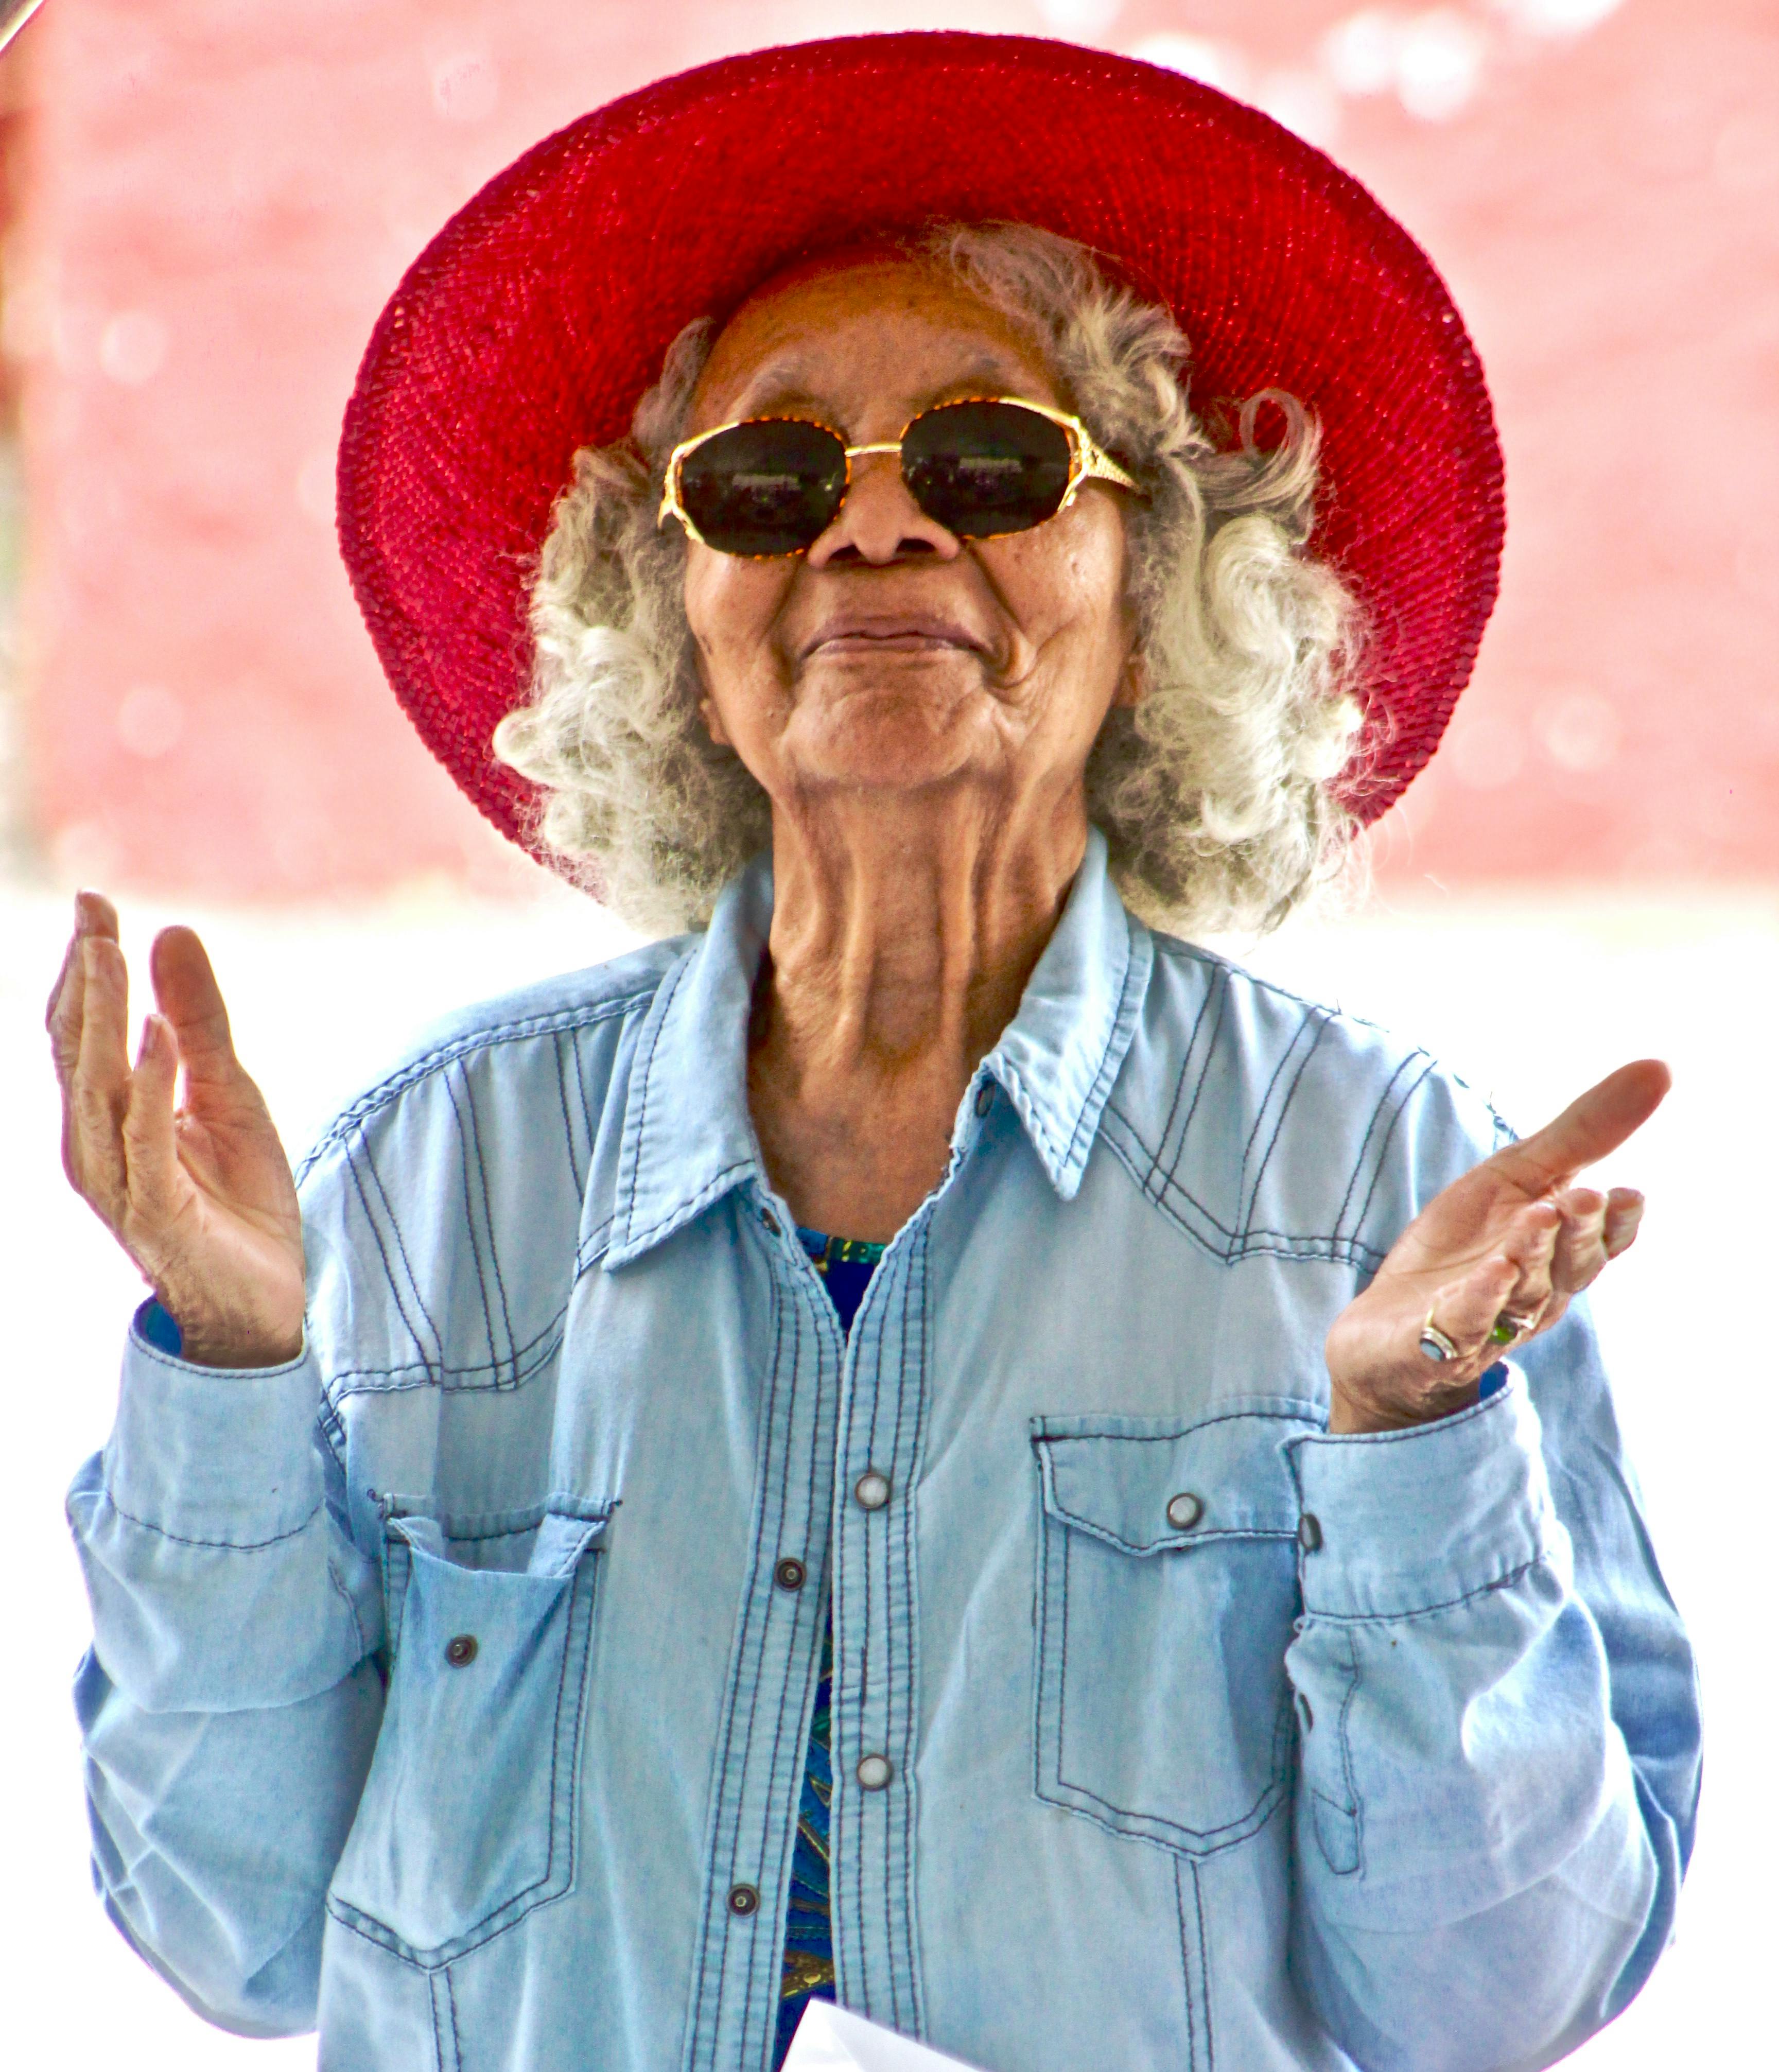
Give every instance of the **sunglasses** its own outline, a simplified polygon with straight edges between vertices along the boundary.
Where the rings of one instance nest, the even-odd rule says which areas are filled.
[[[725,425],[680,442],[669,456],[658,524],[676,517],[691,539],[726,554],[765,559],[806,551],[836,520],[850,487],[854,458],[877,453],[898,454],[905,486],[925,514],[959,538],[988,539],[1031,529],[1069,507],[1085,481],[1098,480],[1139,491],[1140,485],[1101,449],[1078,417],[1046,406],[1010,398],[967,400],[939,405],[915,416],[896,441],[848,446],[840,434],[816,421],[796,417],[760,418]]]

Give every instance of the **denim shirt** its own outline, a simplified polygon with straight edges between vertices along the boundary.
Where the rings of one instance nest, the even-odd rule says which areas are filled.
[[[834,1621],[832,1925],[841,2002],[993,2072],[1535,2066],[1572,2047],[1634,1994],[1668,1938],[1696,1799],[1699,1739],[1692,1660],[1650,1551],[1584,1305],[1524,1351],[1489,1400],[1411,1432],[1329,1437],[1324,1334],[1422,1204],[1502,1141],[1488,1107],[1418,1051],[1139,925],[1120,903],[1097,836],[1018,1011],[960,1104],[945,1178],[887,1248],[848,1340],[762,1164],[745,1101],[749,996],[771,916],[763,863],[730,886],[709,930],[466,1013],[345,1112],[303,1166],[310,1310],[302,1357],[266,1371],[201,1371],[132,1334],[115,1430],[70,1495],[97,1636],[77,1679],[98,1885],[119,1928],[201,2012],[251,2034],[321,2029],[321,2066],[475,2072],[760,2072],[771,2049],[793,1833],[827,1607]]]

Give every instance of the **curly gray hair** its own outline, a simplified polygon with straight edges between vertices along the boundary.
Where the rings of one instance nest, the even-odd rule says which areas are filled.
[[[1338,578],[1306,555],[1317,474],[1318,432],[1295,399],[1270,391],[1242,406],[1231,449],[1221,451],[1188,405],[1179,377],[1189,347],[1170,314],[1108,279],[1085,248],[1028,225],[939,226],[901,249],[949,273],[1035,342],[1070,406],[1148,492],[1126,505],[1128,584],[1143,672],[1140,701],[1110,713],[1087,766],[1088,815],[1104,832],[1120,890],[1145,920],[1185,931],[1272,926],[1340,865],[1355,828],[1333,786],[1353,756],[1362,721],[1353,684],[1358,615]],[[671,929],[704,921],[724,882],[770,837],[767,796],[733,753],[708,738],[683,602],[684,534],[655,524],[666,458],[683,430],[713,333],[705,320],[683,331],[635,413],[631,441],[580,452],[540,557],[530,606],[535,650],[532,699],[496,729],[496,753],[544,791],[536,832],[581,882],[635,926]],[[1269,404],[1284,420],[1283,442],[1262,450],[1255,417]]]

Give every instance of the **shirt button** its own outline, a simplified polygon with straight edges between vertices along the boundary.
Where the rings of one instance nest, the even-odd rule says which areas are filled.
[[[760,1212],[760,1219],[762,1225],[768,1232],[775,1237],[780,1235],[781,1227],[777,1219],[770,1210],[762,1209]]]
[[[1300,1518],[1297,1535],[1299,1543],[1304,1552],[1313,1553],[1320,1549],[1323,1543],[1322,1530],[1316,1515],[1305,1511]]]
[[[760,1902],[760,1896],[757,1889],[749,1884],[737,1883],[729,1889],[727,1903],[730,1913],[737,1918],[746,1918],[757,1913]]]
[[[995,1090],[992,1083],[985,1083],[980,1089],[976,1100],[975,1106],[976,1115],[985,1117],[992,1106],[995,1096]]]
[[[1198,1523],[1203,1514],[1204,1507],[1199,1496],[1189,1492],[1181,1492],[1171,1498],[1166,1507],[1166,1520],[1174,1529],[1183,1531],[1189,1530]]]
[[[889,1478],[876,1470],[869,1470],[860,1478],[855,1486],[855,1497],[860,1506],[869,1512],[882,1508],[890,1500],[891,1486]]]
[[[861,1787],[869,1791],[881,1790],[889,1785],[892,1773],[890,1761],[881,1754],[865,1755],[857,1764],[856,1774]]]
[[[1313,1716],[1310,1701],[1300,1691],[1297,1695],[1297,1703],[1302,1721],[1304,1730],[1307,1733],[1313,1729]]]
[[[446,1661],[454,1667],[465,1667],[473,1662],[478,1654],[478,1641],[473,1634],[463,1634],[452,1638],[447,1643],[445,1651]]]
[[[801,1589],[805,1582],[807,1572],[803,1563],[794,1557],[786,1557],[778,1561],[774,1571],[774,1580],[779,1588],[793,1593]]]

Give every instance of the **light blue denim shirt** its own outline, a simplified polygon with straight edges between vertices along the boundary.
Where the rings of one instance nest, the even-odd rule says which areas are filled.
[[[78,1683],[100,1887],[125,1934],[207,2016],[251,2033],[319,2029],[331,2072],[760,2072],[770,2047],[795,1816],[827,1599],[834,1611],[833,1930],[842,2001],[994,2072],[1537,2066],[1571,2048],[1635,1992],[1669,1937],[1699,1774],[1693,1664],[1650,1552],[1584,1310],[1531,1346],[1491,1400],[1410,1433],[1328,1437],[1324,1333],[1422,1203],[1500,1141],[1488,1107],[1420,1053],[1136,923],[1118,901],[1097,837],[1019,1010],[960,1105],[947,1175],[886,1252],[848,1342],[759,1158],[744,1094],[750,989],[770,920],[770,874],[757,865],[727,893],[709,930],[466,1013],[345,1112],[303,1169],[311,1298],[303,1356],[274,1371],[203,1372],[131,1338],[115,1432],[70,1498],[97,1632]]]

